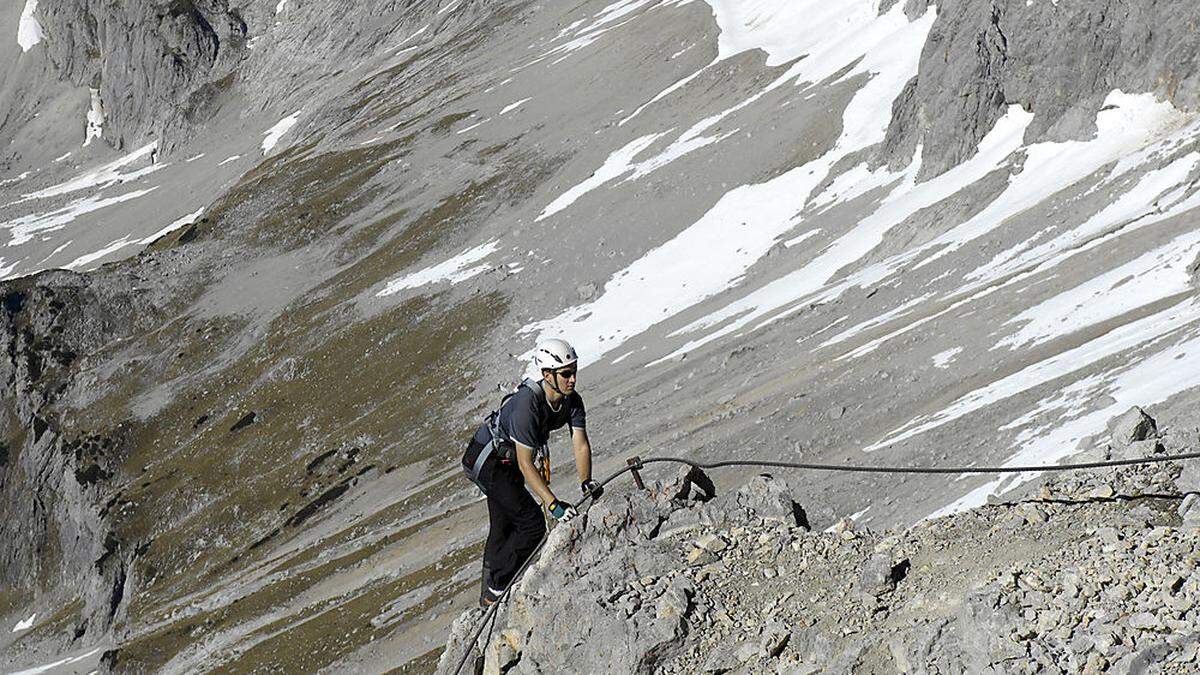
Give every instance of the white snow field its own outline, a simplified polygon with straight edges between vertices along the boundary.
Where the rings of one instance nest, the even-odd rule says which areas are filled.
[[[809,55],[793,68],[792,79],[802,83],[819,81],[857,62],[842,79],[866,72],[873,75],[843,113],[844,130],[834,149],[820,158],[763,184],[733,187],[701,220],[611,277],[597,300],[568,309],[558,316],[524,326],[524,333],[561,334],[569,330],[576,347],[597,359],[648,328],[736,284],[750,267],[776,243],[777,238],[796,227],[795,217],[803,210],[808,195],[842,157],[883,140],[888,117],[880,112],[888,110],[906,82],[915,74],[920,53],[934,17],[933,11],[910,23],[899,8],[879,17],[870,11],[871,1],[842,4],[841,21],[857,25],[858,32],[819,35]],[[628,171],[632,160],[662,134],[637,138],[608,159],[589,179],[555,199],[539,218],[547,217],[569,206],[577,197]],[[748,30],[730,50],[749,48],[746,41],[757,32]],[[799,3],[792,10],[801,16],[808,3]],[[716,121],[710,117],[696,125],[705,129]],[[761,48],[772,48],[768,32]],[[850,34],[848,44],[838,39]]]

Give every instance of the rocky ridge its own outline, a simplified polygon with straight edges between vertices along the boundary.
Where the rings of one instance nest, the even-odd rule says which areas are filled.
[[[724,672],[757,673],[866,672],[941,673],[1194,672],[1200,647],[1200,542],[1194,466],[1172,463],[1055,474],[1027,497],[917,524],[905,530],[874,532],[845,517],[824,531],[812,530],[788,480],[763,474],[733,493],[714,495],[708,477],[693,469],[639,491],[605,496],[581,518],[553,530],[543,553],[521,580],[464,671],[472,672]],[[1110,455],[1127,457],[1164,450],[1136,409],[1114,426]],[[471,609],[457,620],[437,672],[452,674],[483,612]]]

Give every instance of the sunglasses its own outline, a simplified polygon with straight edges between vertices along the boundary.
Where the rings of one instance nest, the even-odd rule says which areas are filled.
[[[578,369],[564,369],[560,370],[554,371],[556,375],[560,376],[564,378],[569,378],[576,375]]]

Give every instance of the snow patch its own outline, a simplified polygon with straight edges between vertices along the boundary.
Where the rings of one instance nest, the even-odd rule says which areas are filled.
[[[812,237],[821,233],[821,228],[816,228],[786,240],[783,243],[786,248],[790,248],[795,246]]]
[[[1058,192],[1076,183],[1104,166],[1145,146],[1167,130],[1183,126],[1188,117],[1168,102],[1158,102],[1152,94],[1128,94],[1115,89],[1106,98],[1096,120],[1098,129],[1096,137],[1088,141],[1048,142],[1028,146],[1023,170],[1010,181],[1008,188],[996,199],[975,216],[919,248],[917,254],[937,249],[913,268],[919,269],[959,249],[966,244],[990,232],[1009,218],[1037,205]]]
[[[896,317],[905,314],[931,298],[935,294],[929,293],[912,299],[890,310],[849,328],[831,337],[821,344],[818,348],[825,348],[849,339],[863,332],[892,321]]]
[[[775,244],[779,236],[794,228],[810,193],[843,157],[883,140],[893,101],[916,73],[921,51],[936,14],[932,10],[910,24],[899,5],[883,17],[872,10],[873,2],[861,1],[831,4],[848,19],[845,23],[862,29],[846,42],[845,34],[822,33],[812,39],[825,48],[799,62],[808,65],[794,73],[806,81],[816,81],[853,65],[842,77],[848,79],[867,72],[874,75],[855,96],[844,113],[843,132],[834,149],[822,157],[763,184],[742,186],[730,190],[696,223],[615,275],[597,300],[567,309],[557,317],[528,324],[521,332],[571,333],[575,347],[597,358],[655,324],[739,283],[747,270]],[[630,171],[633,157],[667,132],[641,137],[614,153],[592,176],[546,207],[539,220],[567,207],[582,194]],[[696,123],[680,140],[681,146],[661,157],[668,162],[692,143],[713,142],[698,135],[723,118],[721,114]],[[832,269],[829,274],[871,250],[872,244]],[[818,2],[801,2],[796,5],[816,9]],[[846,247],[856,249],[864,244],[847,241]],[[661,163],[656,160],[645,168],[651,170]],[[784,3],[778,1],[770,6],[780,9]]]
[[[554,47],[538,56],[535,60],[526,66],[531,65],[551,56],[558,56],[554,63],[564,60],[574,52],[589,46],[606,33],[629,22],[633,18],[629,16],[636,11],[651,4],[654,0],[620,0],[605,7],[595,14],[591,22],[584,26],[577,22],[560,33],[555,39],[560,39],[570,34],[570,39],[564,43]]]
[[[462,134],[470,131],[480,126],[489,121],[486,117],[485,119],[481,120],[462,129],[456,130],[455,134]]]
[[[1007,220],[1088,176],[1104,166],[1186,128],[1189,117],[1168,103],[1158,103],[1151,94],[1129,95],[1115,89],[1106,99],[1104,108],[1097,116],[1098,136],[1086,142],[1039,143],[1024,149],[1026,156],[1021,172],[1013,177],[1005,191],[973,217],[927,243],[852,274],[842,281],[828,286],[838,269],[828,269],[831,253],[826,253],[804,268],[771,283],[684,329],[696,331],[733,318],[738,318],[716,332],[690,342],[671,355],[677,355],[735,331],[768,313],[794,303],[794,307],[754,326],[755,330],[786,316],[814,300],[825,302],[836,298],[850,288],[877,284],[895,275],[923,255],[934,252],[912,268],[921,268],[990,232]],[[985,161],[983,145],[973,159],[912,190],[919,191],[933,184],[957,183],[953,189],[932,197],[926,206],[940,201],[999,167],[999,162]],[[1021,137],[1032,116],[1014,105],[996,127],[1007,126],[1010,145],[999,157],[1000,161],[1020,147]],[[862,223],[830,248],[831,252],[844,244],[852,250],[863,245],[854,235],[864,227]],[[986,296],[990,281],[981,280],[960,290],[967,295],[982,287]],[[891,335],[899,335],[935,317],[927,317]],[[1178,213],[1192,205],[1179,203],[1169,212]],[[864,351],[857,350],[846,356],[859,355],[882,344],[880,340]],[[910,191],[907,183],[892,194],[904,195]],[[872,235],[869,246],[860,256],[880,242]],[[877,225],[878,212],[865,221]],[[916,212],[916,208],[908,213],[900,212],[901,220]],[[893,201],[904,203],[889,196],[884,207]]]
[[[800,307],[813,298],[824,300],[833,299],[852,286],[877,282],[887,275],[874,266],[831,288],[826,287],[838,271],[859,260],[881,243],[886,233],[920,210],[946,199],[990,173],[1020,147],[1025,130],[1033,117],[1018,106],[1012,106],[983,140],[973,158],[928,181],[915,185],[915,178],[919,165],[915,161],[905,173],[905,178],[883,201],[877,210],[831,244],[816,258],[802,267],[762,287],[681,329],[677,334],[706,329],[730,320],[726,326],[714,332],[690,341],[673,354],[684,353],[731,333],[770,313],[795,303]],[[809,177],[805,184],[814,187],[823,176]],[[788,193],[777,191],[775,198],[787,198]]]
[[[12,630],[13,633],[20,632],[30,629],[34,624],[37,614],[35,613],[24,620],[17,623]]]
[[[699,76],[709,67],[705,67],[681,79],[664,89],[645,103],[640,106],[627,116],[618,122],[618,127],[622,126],[637,116],[644,110],[651,105],[682,88]]]
[[[81,256],[62,267],[73,270],[82,268],[118,250],[131,246],[147,246],[163,236],[179,228],[194,222],[203,212],[203,207],[180,218],[158,231],[141,239],[132,239],[131,234],[112,242],[98,250]],[[64,248],[60,247],[55,253]]]
[[[1037,345],[1123,315],[1138,308],[1188,290],[1191,285],[1191,275],[1187,269],[1200,250],[1200,232],[1190,232],[1163,246],[1148,252],[1129,262],[1114,268],[1078,286],[1027,309],[1005,323],[1025,323],[1019,331],[1001,340],[996,346],[1014,349]]]
[[[56,248],[47,256],[38,262],[38,266],[39,268],[47,263],[51,259],[61,252],[73,243],[73,240],[69,240]]]
[[[66,269],[77,270],[118,250],[134,244],[128,237],[117,240],[93,252],[80,256],[71,262],[62,266]]]
[[[131,181],[163,168],[167,164],[156,164],[128,173],[120,172],[123,168],[145,157],[152,155],[157,149],[157,142],[152,142],[123,157],[64,182],[23,196],[17,203],[38,199],[53,197],[85,189],[94,188],[103,189],[113,185]]]
[[[98,89],[90,89],[91,101],[89,109],[86,116],[86,122],[85,139],[83,143],[83,147],[87,146],[95,139],[102,137],[103,130],[103,126],[105,119],[100,93]]]
[[[499,115],[503,115],[522,106],[525,103],[529,101],[533,97],[527,97],[509,105],[504,108],[500,111]]]
[[[136,190],[119,196],[107,198],[93,197],[77,200],[64,207],[47,213],[26,215],[0,224],[0,230],[9,230],[11,237],[6,246],[15,246],[28,242],[36,236],[61,229],[82,215],[143,196],[157,190],[156,186],[148,189]]]
[[[1191,153],[1163,168],[1146,173],[1136,184],[1114,201],[1082,224],[1043,243],[1033,246],[1027,241],[996,255],[990,262],[966,275],[969,280],[995,280],[1042,261],[1057,253],[1079,247],[1112,227],[1127,223],[1134,223],[1161,209],[1160,199],[1173,188],[1184,183],[1200,162],[1200,153]]]
[[[34,46],[41,42],[45,36],[44,31],[40,23],[34,15],[38,4],[38,0],[27,0],[19,20],[17,36],[17,41],[23,52],[27,52]]]
[[[28,177],[32,173],[29,171],[25,171],[15,177],[2,180],[0,180],[0,186],[9,185],[23,180]]]
[[[428,30],[430,24],[426,24],[398,44],[397,47],[403,47],[403,46],[424,33]],[[397,55],[406,51],[416,48],[414,45],[413,47],[409,47],[400,49],[394,54]]]
[[[634,354],[636,350],[631,350],[617,357],[612,360],[612,365],[616,365],[623,361],[630,356]]]
[[[296,112],[282,119],[264,133],[265,138],[262,142],[262,151],[264,156],[268,154],[277,144],[282,137],[296,124],[302,111],[296,111]]]
[[[1133,406],[1151,406],[1196,387],[1200,379],[1200,339],[1194,335],[1131,364],[1125,363],[1105,373],[1079,380],[1046,400],[1015,422],[1027,422],[1037,414],[1044,414],[1057,409],[1060,416],[1038,427],[1027,430],[1018,437],[1019,449],[1001,466],[1052,465],[1074,453],[1082,439],[1103,432],[1111,419]],[[930,518],[954,513],[981,505],[1000,488],[1003,479],[997,479],[974,489],[963,497],[931,514]],[[1037,477],[1038,471],[1009,476],[1009,489]],[[1179,311],[1191,311],[1193,322],[1199,313],[1194,306],[1183,309]],[[1088,404],[1106,401],[1105,405],[1088,410]]]
[[[160,230],[144,238],[137,243],[145,245],[152,243],[157,239],[173,231],[196,221],[204,211],[203,207],[195,211],[179,218]]]
[[[1129,323],[1075,348],[1059,353],[964,395],[937,413],[918,417],[897,429],[882,440],[866,448],[867,452],[883,449],[954,421],[990,405],[1028,391],[1088,367],[1106,358],[1192,325],[1200,318],[1200,304],[1190,298],[1157,313]]]
[[[453,285],[488,270],[488,265],[470,266],[499,249],[498,241],[492,241],[467,250],[445,261],[410,274],[389,281],[385,288],[377,293],[377,297],[392,295],[402,290],[414,288],[442,281],[448,281]]]
[[[100,648],[98,648],[75,657],[67,657],[51,663],[31,668],[10,673],[10,675],[40,675],[57,668],[84,660],[91,657],[100,652]]]
[[[825,0],[705,0],[710,6],[720,29],[718,41],[718,60],[730,58],[745,51],[760,49],[768,55],[766,66],[775,67],[806,55],[809,59],[822,56],[837,50],[839,43],[853,42],[857,34],[873,24],[878,15],[877,2],[860,0],[833,2]],[[834,56],[835,61],[845,57]]]
[[[933,365],[938,368],[948,368],[950,363],[955,360],[955,357],[963,351],[963,347],[955,347],[935,354],[932,358]]]
[[[639,137],[612,153],[599,168],[594,171],[586,180],[571,188],[547,205],[535,220],[540,221],[571,206],[576,200],[600,186],[633,170],[633,158],[639,154],[667,132]]]

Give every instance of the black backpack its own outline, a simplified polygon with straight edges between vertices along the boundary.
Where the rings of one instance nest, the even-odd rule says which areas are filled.
[[[509,440],[503,437],[499,424],[500,411],[509,400],[518,393],[521,387],[527,387],[539,394],[543,394],[538,382],[527,377],[517,388],[503,397],[498,407],[486,416],[484,423],[489,432],[490,438],[489,442],[481,447],[473,438],[462,458],[463,471],[469,479],[483,490],[483,486],[479,483],[479,476],[486,461],[494,453],[500,458],[510,460],[515,459],[515,445]]]

